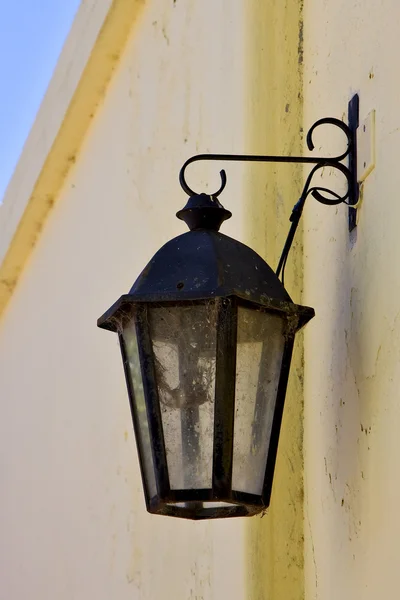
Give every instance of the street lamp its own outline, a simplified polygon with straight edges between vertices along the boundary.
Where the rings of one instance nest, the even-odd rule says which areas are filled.
[[[98,326],[118,333],[138,450],[147,508],[152,513],[194,519],[242,516],[258,514],[269,505],[280,430],[295,333],[314,316],[314,309],[293,304],[278,275],[283,272],[289,250],[306,198],[310,194],[326,204],[355,203],[354,170],[341,162],[348,156],[354,164],[355,136],[350,127],[335,119],[322,119],[312,127],[308,136],[308,146],[312,149],[312,132],[320,123],[339,126],[347,135],[348,147],[343,155],[332,158],[282,157],[262,157],[234,155],[199,155],[188,160],[182,168],[180,176],[181,185],[190,197],[185,207],[176,214],[189,226],[190,231],[167,242],[155,255],[141,273],[128,294],[121,297],[98,321]],[[226,183],[225,171],[221,172],[222,184],[220,190],[213,195],[195,194],[185,182],[185,168],[195,160],[246,160],[315,163],[303,193],[292,214],[292,226],[276,274],[258,254],[243,244],[219,232],[222,222],[232,216],[217,200]],[[316,170],[328,166],[339,169],[347,179],[347,193],[342,196],[320,187],[311,187],[311,179]]]

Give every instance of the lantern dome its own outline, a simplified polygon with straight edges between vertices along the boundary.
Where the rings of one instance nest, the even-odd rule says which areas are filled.
[[[255,301],[261,301],[262,296],[290,302],[290,298],[284,287],[267,263],[254,251],[246,245],[217,231],[203,229],[187,232],[167,242],[154,256],[133,285],[130,295],[151,296],[156,289],[158,293],[162,290],[163,295],[177,297],[177,292],[199,298],[213,296],[221,296],[236,295],[250,298]]]
[[[122,296],[98,321],[100,327],[113,331],[119,331],[119,312],[126,313],[126,303],[139,302],[155,302],[184,301],[234,296],[280,311],[296,314],[298,318],[298,327],[302,326],[315,314],[313,309],[294,304],[281,282],[268,264],[253,250],[244,244],[218,231],[203,229],[190,231],[174,238],[161,247],[140,274],[128,294]]]

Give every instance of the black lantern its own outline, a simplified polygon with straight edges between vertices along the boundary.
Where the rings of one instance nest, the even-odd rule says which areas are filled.
[[[178,214],[192,230],[173,239],[160,249],[143,271],[128,294],[121,297],[98,321],[100,327],[118,332],[120,341],[140,461],[147,506],[149,512],[195,519],[252,515],[268,507],[295,332],[314,315],[313,309],[293,304],[279,279],[261,257],[248,247],[218,231],[221,221],[232,216],[215,200],[203,194],[193,196]]]
[[[254,160],[315,163],[300,199],[292,213],[292,226],[276,273],[283,272],[289,250],[306,198],[310,193],[324,204],[337,204],[347,199],[354,205],[354,168],[346,168],[341,161],[347,156],[354,160],[354,131],[337,119],[323,119],[311,128],[307,141],[312,150],[312,132],[319,123],[337,124],[348,136],[348,149],[343,155],[333,158],[260,157],[227,155],[199,155],[187,161],[181,171],[180,184],[190,196],[187,205],[176,215],[188,224],[190,231],[171,240],[160,249],[138,277],[129,294],[122,296],[98,321],[99,327],[118,332],[139,456],[147,509],[152,513],[194,519],[256,515],[269,505],[280,430],[294,340],[297,331],[314,316],[314,309],[293,304],[278,276],[263,259],[247,246],[219,232],[220,224],[232,214],[223,208],[217,198],[226,184],[225,171],[221,172],[222,188],[213,195],[196,194],[187,186],[184,176],[185,167],[195,160]],[[347,177],[348,189],[344,197],[321,187],[310,187],[311,178],[316,170],[327,166],[339,169]]]

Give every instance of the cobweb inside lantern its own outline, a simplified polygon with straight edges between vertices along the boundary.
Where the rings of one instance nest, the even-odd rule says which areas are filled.
[[[154,307],[149,309],[149,322],[155,360],[156,378],[159,396],[171,489],[197,489],[212,488],[212,467],[214,424],[214,405],[215,383],[217,309],[214,301],[202,304]]]
[[[259,495],[262,491],[275,407],[285,341],[284,332],[284,321],[281,317],[262,311],[239,307],[238,312],[238,328],[235,403],[235,423],[233,457],[233,472],[232,487],[236,490]]]

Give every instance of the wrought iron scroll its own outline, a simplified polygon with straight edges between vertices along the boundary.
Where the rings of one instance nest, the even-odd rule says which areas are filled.
[[[222,154],[199,154],[191,157],[182,166],[179,177],[180,185],[189,197],[197,194],[188,185],[185,178],[186,169],[190,164],[199,161],[263,162],[309,164],[314,165],[307,178],[300,198],[294,207],[290,219],[292,223],[276,272],[279,278],[282,272],[282,281],[287,258],[303,209],[306,199],[310,194],[318,201],[326,205],[337,205],[343,203],[353,207],[356,203],[358,198],[358,188],[356,172],[356,133],[355,128],[349,126],[338,119],[328,117],[316,121],[308,131],[306,139],[307,146],[310,151],[314,150],[313,136],[316,129],[322,125],[332,125],[342,130],[346,136],[347,146],[343,153],[333,157],[296,156],[244,155]],[[312,181],[316,172],[327,167],[338,170],[345,176],[347,186],[343,193],[319,185],[312,185]],[[225,188],[227,180],[225,169],[220,171],[221,183],[220,188],[209,196],[219,205],[218,197]],[[343,163],[348,160],[348,166]]]

